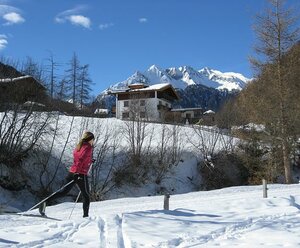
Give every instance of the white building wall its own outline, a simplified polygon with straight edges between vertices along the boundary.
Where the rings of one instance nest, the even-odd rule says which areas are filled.
[[[151,121],[160,121],[158,106],[160,104],[167,107],[171,108],[171,103],[165,100],[156,98],[149,98],[145,99],[138,99],[141,100],[145,100],[145,107],[141,106],[136,108],[141,112],[145,111],[146,116],[146,120],[147,119]],[[137,101],[137,99],[131,99],[133,100],[128,99],[130,100],[120,100],[116,102],[116,118],[121,119],[123,119],[122,115],[124,111],[125,112],[129,112],[131,108],[130,105],[131,105],[131,101]],[[129,107],[124,107],[124,103],[125,101],[129,101]]]
[[[118,119],[122,119],[122,118],[121,106],[120,108],[121,104],[120,102],[122,102],[118,100],[118,95],[116,95],[116,118]]]
[[[124,107],[124,101],[120,100],[116,100],[116,118],[118,119],[122,119],[122,113],[127,109],[125,108]]]
[[[157,107],[158,103],[158,99],[156,98],[151,98],[146,100],[146,116],[149,120],[154,121],[159,121],[159,112]]]

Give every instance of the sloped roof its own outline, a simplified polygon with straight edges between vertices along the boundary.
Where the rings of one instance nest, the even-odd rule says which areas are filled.
[[[200,107],[196,108],[198,107],[193,107],[195,108],[183,108],[173,109],[170,111],[176,112],[180,112],[191,111],[202,110],[202,108]]]
[[[110,92],[113,94],[124,94],[132,92],[152,92],[157,91],[161,92],[164,91],[169,90],[172,92],[173,96],[179,100],[180,98],[179,96],[173,87],[170,83],[163,83],[159,84],[155,84],[144,88],[133,89],[129,89],[114,91]]]
[[[31,76],[27,75],[26,76],[22,76],[13,78],[4,78],[0,79],[0,82],[8,83],[9,82],[14,82],[25,79],[32,78]]]
[[[25,76],[21,76],[12,78],[4,78],[0,79],[0,84],[3,83],[16,83],[26,80],[24,81],[30,80],[35,83],[40,87],[44,89],[46,88],[38,81],[33,77],[29,75],[23,75]]]

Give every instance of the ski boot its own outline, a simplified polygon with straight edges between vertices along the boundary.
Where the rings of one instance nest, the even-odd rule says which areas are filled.
[[[40,204],[39,207],[39,212],[41,215],[42,216],[46,216],[45,213],[46,206],[46,202],[44,202]]]

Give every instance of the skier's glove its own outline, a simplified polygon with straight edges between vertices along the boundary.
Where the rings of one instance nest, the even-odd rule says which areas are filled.
[[[73,177],[75,181],[80,180],[84,179],[83,178],[82,175],[81,175],[77,173],[75,173]]]

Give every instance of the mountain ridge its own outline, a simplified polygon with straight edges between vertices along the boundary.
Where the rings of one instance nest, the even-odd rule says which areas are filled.
[[[168,83],[172,84],[174,88],[183,89],[191,85],[198,85],[198,84],[214,88],[218,90],[239,91],[243,89],[251,79],[248,78],[239,73],[231,72],[223,72],[206,67],[199,70],[197,70],[190,66],[171,67],[171,68],[164,69],[154,64],[148,68],[145,72],[136,71],[136,72],[125,80],[111,85],[108,89],[113,90],[127,88],[128,85],[136,83],[143,83],[146,85],[151,85],[161,83]]]

